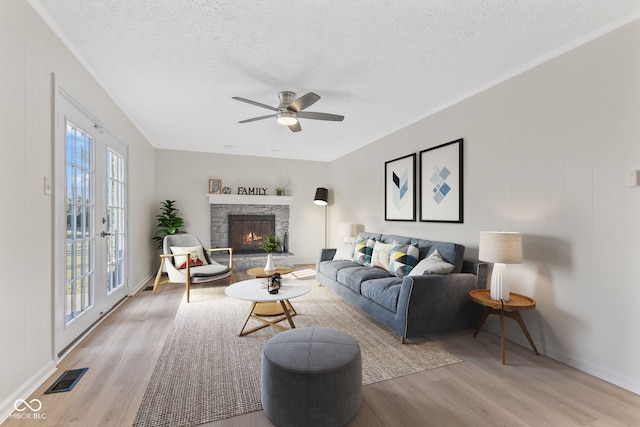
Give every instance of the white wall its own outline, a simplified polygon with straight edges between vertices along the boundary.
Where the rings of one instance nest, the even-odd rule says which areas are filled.
[[[210,204],[207,196],[209,179],[222,179],[222,186],[229,186],[236,195],[238,186],[251,187],[269,187],[269,194],[275,194],[275,187],[287,185],[293,199],[290,210],[289,244],[295,263],[315,263],[320,248],[324,247],[324,208],[313,203],[316,187],[327,187],[329,164],[325,162],[290,160],[167,150],[157,150],[155,167],[156,195],[156,206],[159,211],[162,200],[176,200],[176,204],[185,220],[185,230],[198,236],[207,247],[210,242]]]
[[[640,24],[639,20],[401,130],[332,163],[329,171],[336,204],[332,207],[332,222],[351,221],[364,224],[367,231],[392,233],[459,242],[467,246],[467,257],[477,257],[478,234],[482,230],[510,230],[523,232],[525,264],[510,266],[513,290],[536,298],[537,310],[523,314],[539,350],[548,355],[640,394],[640,345],[637,328],[640,323],[640,270],[636,264],[640,250],[640,187],[627,188],[625,175],[628,169],[640,169]],[[384,222],[384,161],[447,142],[464,137],[465,224]],[[516,323],[507,325],[510,339],[527,345]],[[362,191],[363,177],[369,176],[367,191]],[[496,331],[494,320],[488,325]]]
[[[0,316],[0,421],[12,410],[15,399],[28,397],[30,389],[41,384],[54,366],[52,312],[53,303],[52,240],[52,197],[44,194],[44,177],[53,178],[52,149],[52,72],[65,84],[65,88],[114,131],[118,138],[130,145],[130,213],[131,252],[136,256],[129,276],[134,287],[149,276],[154,259],[152,246],[147,243],[153,225],[149,218],[154,214],[154,172],[154,152],[151,146],[27,3],[23,0],[2,0],[0,4],[0,55],[2,62],[0,69],[0,121],[2,153],[0,157],[0,199],[4,204],[1,215],[2,235],[0,242],[0,256],[5,262],[0,289],[2,306]]]

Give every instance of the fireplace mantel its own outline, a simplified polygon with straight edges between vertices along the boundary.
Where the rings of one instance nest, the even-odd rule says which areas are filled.
[[[220,204],[231,205],[235,204],[242,205],[289,205],[293,199],[291,196],[256,195],[242,195],[208,194],[209,202],[211,204]]]

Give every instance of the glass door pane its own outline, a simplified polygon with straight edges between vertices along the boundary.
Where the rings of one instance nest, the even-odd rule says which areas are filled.
[[[124,157],[109,147],[107,150],[107,175],[106,184],[107,204],[106,208],[107,216],[106,222],[107,254],[107,291],[110,292],[124,285],[125,281],[124,277],[125,259],[125,200],[124,196],[125,192],[125,176]]]
[[[95,203],[92,189],[95,175],[93,164],[94,138],[68,120],[66,126],[65,180],[66,232],[66,252],[65,256],[66,264],[65,287],[65,322],[69,323],[79,316],[94,304],[94,280],[95,274],[92,254],[95,249],[95,241],[92,231],[92,226],[95,209]]]

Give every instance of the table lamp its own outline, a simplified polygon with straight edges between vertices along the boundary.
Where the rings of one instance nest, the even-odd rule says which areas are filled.
[[[481,231],[479,241],[479,260],[494,263],[493,271],[491,276],[490,295],[492,299],[508,301],[510,293],[508,279],[506,276],[506,264],[517,264],[523,262],[522,251],[522,238],[521,233],[516,232]]]
[[[356,232],[356,223],[338,223],[338,235],[343,238],[345,243],[351,243],[355,242]]]

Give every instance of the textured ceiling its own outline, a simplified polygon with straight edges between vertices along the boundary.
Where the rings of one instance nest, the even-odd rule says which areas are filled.
[[[352,1],[138,0],[29,0],[156,148],[330,161],[391,133],[582,38],[639,15],[640,0],[504,0],[426,1],[358,0]],[[269,110],[232,100],[236,95],[276,107],[278,91],[291,90],[301,95],[313,91],[323,98],[307,110],[345,115],[344,122],[301,120],[302,132],[295,133],[271,119],[238,125],[239,120],[270,114]]]

